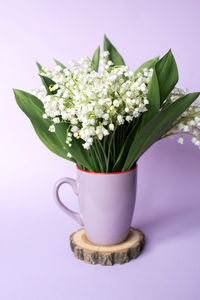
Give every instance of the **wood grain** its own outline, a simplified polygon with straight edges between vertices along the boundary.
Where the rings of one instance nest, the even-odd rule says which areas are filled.
[[[108,245],[106,246],[102,245],[94,244],[87,239],[84,229],[81,229],[76,232],[71,234],[70,238],[70,242],[71,248],[76,258],[82,260],[87,263],[92,264],[100,264],[106,266],[110,266],[114,264],[123,264],[137,257],[141,252],[144,246],[145,241],[143,233],[139,230],[131,227],[128,236],[124,242],[114,245]]]

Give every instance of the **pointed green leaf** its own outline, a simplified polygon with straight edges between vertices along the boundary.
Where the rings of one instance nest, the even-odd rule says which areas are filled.
[[[157,74],[160,92],[160,97],[161,105],[175,86],[178,80],[178,71],[176,63],[173,55],[170,49],[164,57],[163,57],[156,63],[155,67]]]
[[[42,65],[38,62],[36,62],[36,64],[38,68],[39,72],[43,72],[42,67]]]
[[[127,135],[126,139],[121,148],[118,156],[115,162],[114,161],[114,166],[112,170],[112,172],[120,172],[122,169],[126,159],[127,155],[129,151],[130,146],[134,139],[136,134],[138,131],[138,126],[140,123],[140,119],[136,119],[135,122],[133,122],[131,130],[130,130],[128,135]]]
[[[81,140],[73,138],[72,143],[72,147],[68,147],[68,151],[72,154],[72,156],[79,166],[79,164],[80,164],[88,169],[88,171],[93,171],[93,167],[89,156],[89,151],[83,148]],[[59,124],[55,124],[56,134],[58,138],[61,143],[66,144],[67,131],[68,129],[70,124],[68,123],[57,123]]]
[[[153,117],[159,113],[160,107],[160,96],[158,82],[156,73],[155,69],[154,69],[151,81],[149,87],[149,91],[147,97],[147,98],[149,101],[149,103],[147,107],[148,109],[148,111],[144,113],[143,114],[139,122],[139,125],[137,126],[135,131],[130,135],[129,140],[129,145],[128,147],[126,146],[129,150],[131,144],[137,137],[142,129]]]
[[[44,110],[43,105],[41,101],[36,97],[31,94],[25,92],[20,90],[15,89],[14,92],[17,103],[23,112],[25,113],[32,123],[37,134],[40,139],[51,151],[60,156],[66,159],[67,159],[68,148],[66,144],[61,143],[55,133],[49,132],[49,128],[52,123],[49,119],[43,119],[42,114],[43,116]]]
[[[45,76],[41,75],[39,75],[42,80],[42,82],[46,89],[48,95],[52,95],[57,93],[57,90],[53,91],[50,90],[50,87],[55,85],[56,83],[51,79]]]
[[[92,60],[92,64],[93,68],[97,73],[98,71],[99,63],[100,51],[100,47],[99,45],[94,53]]]
[[[62,63],[55,59],[54,58],[55,63],[63,69],[66,69],[66,66],[62,64]]]
[[[152,59],[147,61],[140,66],[134,73],[135,75],[140,72],[144,69],[146,68],[148,69],[153,68],[158,61],[159,60],[159,56],[157,57],[156,57]]]
[[[68,152],[72,154],[71,148],[72,150],[72,148],[67,145],[69,144],[66,144],[67,133],[70,123],[66,122],[65,123],[61,122],[62,123],[58,123],[54,124],[55,128],[55,132],[58,139],[61,144],[65,146]],[[76,161],[74,157],[70,158],[67,155],[67,159],[68,159],[76,163]]]
[[[74,139],[72,142],[72,149],[73,147],[71,154],[72,152],[73,158],[74,156],[78,164],[80,163],[82,165],[89,171],[93,172],[94,171],[94,167],[92,163],[91,156],[90,158],[89,150],[84,149],[83,146],[83,140],[79,139],[78,140]]]
[[[63,122],[55,124],[55,128],[56,134],[58,138],[62,144],[66,144],[67,134],[67,130],[68,132],[69,126],[70,124],[68,122],[64,123]],[[69,148],[71,151],[70,147]]]
[[[143,114],[140,125],[139,126],[139,130],[144,127],[147,122],[152,119],[155,115],[159,113],[160,105],[160,97],[158,81],[155,69],[154,69],[151,81],[149,87],[147,98],[149,100],[149,104],[147,106],[148,111]]]
[[[152,119],[148,122],[133,141],[131,145],[124,165],[122,171],[129,170],[132,166],[146,150],[162,136],[168,131],[172,124],[196,99],[200,93],[191,93],[180,98],[170,105],[164,109]]]
[[[104,36],[104,51],[109,51],[110,55],[109,53],[109,60],[111,60],[114,64],[115,65],[125,65],[125,63],[123,59],[117,50],[112,44],[106,36],[105,34]]]

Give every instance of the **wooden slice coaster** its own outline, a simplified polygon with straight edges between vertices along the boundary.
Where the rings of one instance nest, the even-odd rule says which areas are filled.
[[[144,242],[145,242],[143,233],[137,229],[130,227],[128,236],[124,242],[114,245],[103,246],[103,245],[94,244],[87,239],[84,229],[81,229],[76,232],[71,234],[70,238],[70,242],[71,248],[74,253],[75,257],[87,263],[92,264],[100,264],[105,266],[109,265],[110,266],[114,264],[123,264],[137,257],[141,252],[144,246]]]

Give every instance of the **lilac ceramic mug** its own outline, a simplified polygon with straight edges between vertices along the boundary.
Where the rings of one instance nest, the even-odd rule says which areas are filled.
[[[87,239],[96,244],[107,245],[116,244],[122,242],[127,237],[133,214],[135,203],[137,179],[137,167],[124,172],[110,173],[96,173],[84,171],[77,167],[77,180],[68,177],[60,179],[56,184],[54,194],[55,194],[55,198],[60,207],[71,217],[76,220],[79,224],[85,228]],[[79,200],[80,213],[72,211],[68,207],[64,205],[59,196],[59,187],[65,183],[70,184],[74,192],[78,196]]]

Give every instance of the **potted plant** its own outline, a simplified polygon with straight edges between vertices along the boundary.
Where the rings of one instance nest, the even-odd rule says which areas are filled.
[[[191,134],[192,142],[200,148],[200,107],[197,101],[199,93],[189,93],[185,90],[177,88],[178,74],[177,65],[170,49],[162,58],[156,57],[146,62],[134,72],[127,67],[122,57],[105,35],[104,40],[104,51],[100,56],[100,48],[98,47],[92,58],[84,57],[78,62],[70,61],[72,71],[56,60],[56,70],[43,67],[38,63],[39,75],[42,81],[42,87],[30,93],[19,90],[14,90],[17,103],[30,120],[38,136],[47,147],[56,154],[75,163],[77,167],[77,180],[65,178],[57,182],[55,189],[55,196],[59,203],[66,213],[78,221],[80,225],[84,226],[89,240],[95,243],[106,245],[122,242],[126,238],[130,226],[134,208],[137,179],[137,163],[141,155],[153,144],[160,139],[175,135],[179,136],[178,142],[183,143],[183,134]],[[59,186],[65,182],[71,185],[75,193],[79,195],[80,207],[80,213],[71,212],[61,201],[58,194]]]

